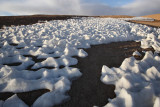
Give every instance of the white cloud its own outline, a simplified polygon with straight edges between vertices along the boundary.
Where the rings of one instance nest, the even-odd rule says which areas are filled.
[[[137,16],[144,15],[153,14],[160,13],[160,0],[135,0],[135,2],[129,4],[122,7],[123,10],[128,10],[129,11],[128,14],[139,15]]]
[[[78,0],[15,0],[13,3],[13,0],[12,1],[10,0],[5,1],[7,2],[2,2],[0,5],[0,11],[5,11],[11,13],[13,13],[17,15],[36,14],[74,14],[78,13],[79,14],[81,13],[80,8],[80,1]]]
[[[136,0],[133,2],[129,4],[123,6],[117,7],[112,7],[106,4],[98,3],[97,0],[92,0],[97,2],[84,2],[87,0],[3,0],[5,1],[0,1],[0,13],[8,13],[16,15],[22,15],[41,14],[66,14],[66,15],[70,14],[79,15],[129,15],[138,16],[150,14],[155,14],[159,12],[160,12],[160,0]]]
[[[114,15],[119,14],[119,9],[114,7],[111,7],[107,5],[99,4],[86,4],[82,5],[82,8],[83,14],[94,15]]]
[[[126,5],[125,5],[118,7],[112,7],[107,5],[99,4],[88,4],[83,6],[83,9],[88,10],[84,13],[86,14],[88,13],[90,15],[126,15],[137,16],[141,16],[151,14],[155,14],[160,13],[160,0],[137,0],[133,1],[133,2]]]

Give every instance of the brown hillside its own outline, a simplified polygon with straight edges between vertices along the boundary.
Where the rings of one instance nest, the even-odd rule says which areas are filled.
[[[105,16],[100,16],[98,17],[105,18],[133,18],[134,16],[121,15],[107,15]]]
[[[146,17],[155,19],[156,20],[160,20],[160,14],[154,14],[150,15],[143,16],[141,17]]]
[[[153,15],[140,16],[143,17],[152,18],[156,20],[154,21],[129,21],[135,23],[142,24],[154,27],[160,27],[160,14],[151,14]]]

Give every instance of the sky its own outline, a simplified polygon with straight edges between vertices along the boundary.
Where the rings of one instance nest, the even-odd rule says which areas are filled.
[[[156,14],[160,13],[160,0],[0,0],[0,16],[4,16],[21,15],[31,15],[38,14],[65,15],[121,15],[140,16],[152,14]]]

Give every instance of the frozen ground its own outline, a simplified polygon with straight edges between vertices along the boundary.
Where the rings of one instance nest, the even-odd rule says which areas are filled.
[[[32,106],[37,107],[41,106],[46,107],[52,106],[68,99],[69,97],[66,93],[70,88],[72,81],[76,79],[82,75],[79,69],[70,67],[72,65],[76,65],[79,61],[71,56],[87,57],[87,53],[82,48],[90,48],[90,45],[102,44],[107,43],[120,41],[141,40],[142,46],[144,48],[153,47],[156,51],[155,55],[153,55],[150,53],[146,53],[146,60],[142,61],[142,66],[144,65],[150,70],[148,75],[147,73],[144,77],[149,85],[150,92],[147,96],[155,95],[152,104],[157,105],[159,104],[159,91],[155,87],[158,83],[159,68],[155,68],[159,65],[159,58],[156,54],[160,51],[159,48],[159,39],[160,29],[153,28],[142,25],[135,24],[127,22],[121,19],[101,18],[80,18],[82,19],[57,20],[44,23],[39,23],[25,26],[7,27],[0,31],[0,48],[0,92],[11,92],[15,93],[20,92],[25,92],[40,89],[48,89],[51,91],[44,94],[37,99]],[[132,71],[125,71],[117,76],[117,78],[113,75],[108,77],[106,71],[107,70],[102,70],[102,81],[110,84],[110,79],[115,81],[111,84],[115,84],[117,93],[115,93],[121,97],[120,91],[127,93],[131,87],[128,87],[135,83],[131,82],[129,86],[125,89],[117,89],[117,85],[116,82],[121,77],[125,76],[126,72],[131,72],[131,74],[126,74],[130,76],[132,74]],[[0,106],[5,107],[18,106],[27,106],[22,100],[18,98],[16,94],[4,101],[0,101]],[[126,104],[126,101],[128,102],[128,95],[131,100],[130,100],[129,104],[133,104],[134,107],[134,102],[132,97],[130,94],[126,94],[127,100],[122,100],[116,99],[111,100],[110,105],[121,104]],[[148,85],[143,84],[144,79],[139,79],[144,72],[142,73],[135,68],[137,70],[137,74],[132,75],[138,75],[137,79],[141,81],[143,87],[133,87],[136,91],[144,88]],[[153,61],[155,60],[158,61],[151,66],[146,63],[147,57]],[[155,78],[146,77],[151,73],[152,69],[158,69],[152,73],[158,75]],[[137,63],[134,59],[130,66],[128,63],[128,69],[132,69],[132,66]],[[33,57],[36,57],[39,62],[33,60]],[[136,92],[132,94],[137,97],[138,95]],[[108,78],[106,82],[106,77]],[[151,79],[153,78],[153,83]],[[123,82],[123,79],[120,81]],[[118,72],[118,70],[114,72]]]
[[[146,52],[144,57],[143,59],[139,61],[134,58],[135,57],[126,58],[123,62],[119,68],[108,68],[107,66],[103,66],[102,69],[102,75],[101,80],[106,84],[114,84],[116,87],[115,91],[116,95],[116,98],[109,100],[109,103],[105,106],[108,107],[154,107],[159,107],[160,105],[160,71],[160,58],[156,53],[154,54],[151,52]],[[144,102],[146,103],[141,103]]]
[[[118,18],[120,19],[128,21],[133,21],[131,20],[140,21],[152,21],[156,20],[152,18],[140,17],[134,17],[132,18]]]

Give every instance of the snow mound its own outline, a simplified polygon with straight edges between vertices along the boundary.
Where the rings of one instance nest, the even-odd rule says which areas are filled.
[[[156,52],[160,53],[160,39],[157,38],[159,37],[157,37],[152,33],[150,34],[148,34],[146,39],[142,39],[141,42],[141,47],[144,48],[149,48],[153,47]]]
[[[5,101],[3,105],[3,107],[28,107],[23,101],[19,99],[17,95],[14,95],[12,96]]]
[[[136,51],[131,55],[136,56],[143,56],[137,51]]]
[[[140,21],[154,21],[156,19],[144,17],[135,17],[131,18],[118,18],[121,19],[128,21],[133,21],[131,20]]]
[[[137,61],[134,57],[127,58],[123,61],[122,65],[118,68],[108,68],[108,67],[104,65],[102,68],[102,72],[101,81],[106,84],[114,84],[116,87],[115,92],[117,97],[111,100],[111,98],[109,102],[106,106],[107,107],[115,107],[119,106],[124,107],[143,107],[152,106],[159,107],[160,105],[159,101],[160,95],[160,89],[159,91],[160,85],[160,61],[160,57],[156,54],[152,54],[152,52],[146,52],[144,57],[141,61]],[[144,102],[146,103],[141,103]]]
[[[41,89],[49,89],[51,92],[46,93],[37,99],[32,106],[52,106],[56,104],[60,103],[68,99],[70,97],[66,94],[70,88],[72,81],[76,79],[82,75],[79,69],[70,67],[70,66],[78,64],[78,60],[74,57],[76,56],[84,58],[88,55],[84,49],[92,47],[90,45],[106,44],[112,42],[122,41],[139,40],[144,39],[143,47],[147,47],[151,46],[159,52],[159,41],[160,29],[150,27],[143,25],[130,23],[125,21],[125,19],[99,18],[89,18],[79,18],[64,20],[45,21],[45,23],[39,23],[31,25],[14,26],[10,27],[6,27],[0,30],[0,81],[0,92],[12,92],[14,93],[31,91]],[[121,76],[116,74],[114,75],[109,75],[105,77],[105,81],[113,83]],[[159,78],[154,76],[158,72],[154,72],[152,76],[148,71],[149,79]],[[9,101],[5,101],[0,101],[0,105]],[[156,105],[160,103],[156,99]],[[123,69],[118,72],[124,73]],[[15,97],[12,99],[17,99],[18,102],[21,102]],[[134,69],[139,69],[137,65]],[[29,71],[27,70],[37,70],[35,71]],[[130,86],[129,82],[126,81],[128,84]],[[112,73],[112,70],[109,72]],[[53,98],[55,99],[53,102]],[[154,36],[150,35],[153,34]],[[125,91],[122,92],[126,93]]]

